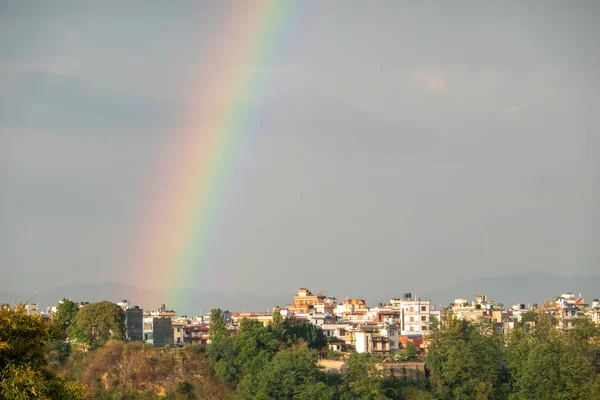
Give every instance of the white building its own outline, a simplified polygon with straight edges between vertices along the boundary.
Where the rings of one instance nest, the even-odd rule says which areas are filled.
[[[392,306],[400,308],[400,334],[404,336],[412,336],[427,335],[429,332],[432,318],[436,318],[439,322],[441,319],[441,310],[436,309],[435,303],[431,300],[419,299],[414,299],[409,296],[405,296],[405,298],[399,301],[396,299],[391,299]]]

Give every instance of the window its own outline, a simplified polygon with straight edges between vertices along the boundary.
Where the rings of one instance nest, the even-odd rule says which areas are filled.
[[[423,326],[420,328],[424,331],[427,331],[427,326]]]
[[[427,311],[426,306],[421,306],[421,311],[426,311],[426,309]]]
[[[421,321],[427,321],[427,316],[421,316]]]

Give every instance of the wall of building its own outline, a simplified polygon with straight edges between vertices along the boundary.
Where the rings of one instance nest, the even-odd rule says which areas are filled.
[[[161,317],[159,318],[153,318],[152,334],[153,338],[153,343],[154,347],[173,346],[173,337],[172,319],[168,317]]]
[[[137,307],[131,308],[125,310],[126,340],[131,341],[143,341],[143,310]]]

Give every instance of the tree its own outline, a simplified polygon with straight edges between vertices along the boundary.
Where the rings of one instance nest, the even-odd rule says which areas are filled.
[[[307,342],[308,346],[313,349],[320,349],[327,346],[327,339],[321,328],[307,322],[296,323],[292,323],[285,320],[285,334],[288,344],[290,345],[300,340]]]
[[[283,337],[285,333],[285,327],[283,318],[279,309],[275,309],[273,313],[273,317],[272,322],[270,325],[271,330],[280,338],[284,338]]]
[[[219,308],[213,308],[210,312],[210,320],[209,331],[210,339],[211,343],[215,343],[221,340],[227,333],[223,319],[222,312]]]
[[[503,398],[507,375],[504,356],[502,352],[502,339],[487,327],[488,322],[473,323],[465,320],[451,319],[447,321],[447,328],[443,330],[434,329],[429,338],[429,346],[426,362],[430,371],[431,385],[440,396],[447,397],[483,399]],[[485,334],[481,332],[490,332]]]
[[[295,347],[278,352],[268,364],[262,370],[258,376],[255,397],[262,399],[333,399],[336,391],[326,385],[320,372],[315,364],[318,353],[308,348],[305,343]]]
[[[46,358],[46,343],[51,337],[50,326],[42,321],[40,316],[27,315],[23,307],[13,310],[0,310],[0,399],[25,399],[37,397],[44,398],[78,399],[82,398],[82,388],[72,384],[58,376],[55,372],[48,368]]]
[[[521,389],[519,393],[519,398],[569,399],[596,399],[600,389],[600,377],[591,363],[576,353],[573,349],[566,346],[558,339],[538,345],[531,351],[525,363],[519,386]]]
[[[90,344],[94,346],[100,346],[110,340],[123,340],[125,336],[125,312],[117,305],[108,301],[103,301],[89,304],[81,308],[74,319],[73,323],[69,329],[69,335],[81,342]]]
[[[65,331],[72,325],[73,321],[77,314],[79,310],[78,305],[72,301],[67,299],[63,299],[57,306],[57,311],[53,318],[53,319],[60,328]]]
[[[375,359],[368,354],[363,354],[353,353],[348,360],[348,370],[342,379],[341,394],[340,399],[347,399],[381,400],[389,398],[384,393],[384,382],[382,370],[377,368]]]

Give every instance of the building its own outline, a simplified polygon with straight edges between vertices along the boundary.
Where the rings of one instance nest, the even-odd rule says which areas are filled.
[[[570,293],[563,293],[555,301],[554,312],[558,319],[558,329],[569,330],[573,328],[575,323],[575,320],[581,318],[585,318],[585,310],[588,306],[588,303],[581,297],[581,293],[576,299],[574,294]]]
[[[137,306],[130,308],[125,309],[126,341],[143,341],[143,310]]]
[[[307,288],[298,288],[298,295],[293,297],[294,303],[295,304],[286,306],[286,309],[294,313],[299,314],[303,314],[311,312],[315,309],[315,306],[320,305],[325,303],[326,296],[320,294],[316,295],[312,294]]]
[[[168,317],[152,317],[151,321],[148,325],[147,318],[145,318],[144,327],[144,341],[156,347],[173,346],[174,344],[173,340],[174,338],[172,323],[172,319]]]
[[[434,317],[437,321],[441,321],[441,310],[437,309],[435,303],[431,300],[418,298],[414,299],[410,293],[407,293],[402,300],[394,299],[390,301],[392,308],[399,308],[400,312],[399,323],[400,335],[418,337],[429,334],[432,321]]]
[[[157,310],[143,312],[143,341],[147,343],[152,344],[156,347],[173,346],[176,339],[173,328],[173,321],[177,315],[174,310],[167,309],[165,304],[161,304],[161,307]]]
[[[337,316],[343,320],[352,321],[367,321],[369,312],[365,299],[352,298],[350,299],[343,299],[342,304],[338,304],[334,310],[334,315]]]
[[[272,323],[273,317],[273,313],[240,313],[236,312],[231,314],[231,319],[234,324],[239,324],[240,321],[245,318],[251,320],[255,320],[260,322],[266,327]]]
[[[357,324],[346,331],[346,343],[352,345],[358,353],[387,354],[395,353],[398,349],[398,331],[395,324]]]
[[[205,345],[209,340],[209,327],[205,325],[188,325],[183,327],[184,337],[184,344],[192,344]]]

